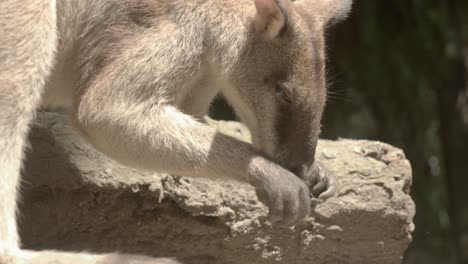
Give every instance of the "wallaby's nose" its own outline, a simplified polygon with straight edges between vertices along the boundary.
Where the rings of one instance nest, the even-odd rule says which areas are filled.
[[[290,167],[290,171],[295,174],[295,175],[300,176],[301,170],[302,170],[302,166],[292,166],[294,167]]]
[[[313,162],[308,159],[309,155],[307,155],[306,151],[300,151],[297,147],[293,154],[292,153],[288,155],[288,160],[286,161],[286,165],[289,170],[296,175],[300,177],[307,173]]]
[[[300,177],[301,177],[308,172],[313,163],[313,154],[309,154],[309,150],[308,149],[303,147],[301,148],[293,146],[294,147],[288,147],[289,150],[293,150],[288,153],[287,157],[288,157],[285,163],[285,167],[287,168],[293,173]]]

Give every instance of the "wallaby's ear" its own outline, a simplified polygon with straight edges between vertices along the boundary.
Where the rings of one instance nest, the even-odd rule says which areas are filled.
[[[272,39],[278,36],[286,26],[288,18],[289,0],[255,0],[255,5],[257,12],[255,20],[255,24],[257,32],[267,39]]]
[[[309,16],[318,18],[325,24],[333,24],[342,20],[346,19],[351,9],[352,4],[353,0],[296,0],[295,2],[296,10],[301,10],[307,13]]]

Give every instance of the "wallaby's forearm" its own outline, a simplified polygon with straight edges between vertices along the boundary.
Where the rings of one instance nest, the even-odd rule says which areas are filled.
[[[309,191],[304,182],[295,175],[263,157],[253,149],[252,145],[220,133],[214,128],[194,120],[171,106],[159,106],[157,111],[145,111],[140,115],[131,117],[101,116],[99,123],[85,118],[86,114],[74,119],[75,124],[98,149],[114,159],[131,166],[156,171],[189,176],[227,177],[251,183],[256,189],[259,200],[269,206],[272,221],[281,221],[287,225],[302,219],[308,215],[310,211]]]

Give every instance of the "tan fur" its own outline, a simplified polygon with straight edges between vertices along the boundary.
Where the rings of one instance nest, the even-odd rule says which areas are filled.
[[[314,159],[321,118],[325,102],[324,54],[323,31],[328,22],[347,13],[351,1],[337,0],[306,0],[291,2],[287,0],[101,0],[63,0],[56,3],[52,0],[1,0],[0,6],[0,264],[27,263],[94,263],[99,264],[136,263],[176,263],[172,260],[114,254],[102,255],[48,251],[21,251],[16,228],[15,212],[20,170],[29,124],[39,104],[66,107],[70,109],[72,123],[96,148],[120,162],[136,168],[191,176],[226,177],[248,182],[255,186],[260,200],[269,207],[272,222],[289,226],[305,218],[310,210],[309,192],[324,199],[334,194],[336,186],[332,175]],[[210,101],[218,93],[225,95],[241,119],[252,131],[254,146],[224,135],[200,121],[208,109]]]

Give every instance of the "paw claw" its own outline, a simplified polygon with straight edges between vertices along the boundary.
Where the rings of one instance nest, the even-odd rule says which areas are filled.
[[[316,161],[309,175],[306,175],[304,180],[308,185],[311,192],[311,198],[317,198],[320,200],[325,200],[332,197],[336,194],[338,188],[336,179],[333,173],[326,168],[323,164],[318,161]]]
[[[324,192],[319,195],[318,198],[324,200],[325,200],[332,197],[336,195],[337,191],[336,193],[336,187],[334,186],[332,186]]]

